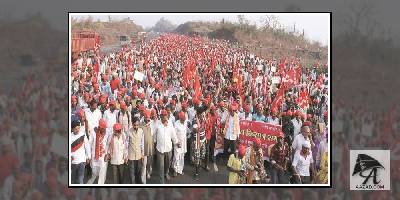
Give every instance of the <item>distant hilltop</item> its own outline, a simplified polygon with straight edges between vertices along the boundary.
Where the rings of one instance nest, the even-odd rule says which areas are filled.
[[[129,36],[135,33],[140,32],[144,30],[141,26],[134,23],[134,21],[129,18],[119,20],[115,20],[110,18],[110,20],[105,22],[101,21],[95,21],[91,17],[81,20],[71,19],[71,31],[79,31],[83,30],[94,31],[100,34],[101,40],[102,45],[110,45],[118,43],[120,36]]]

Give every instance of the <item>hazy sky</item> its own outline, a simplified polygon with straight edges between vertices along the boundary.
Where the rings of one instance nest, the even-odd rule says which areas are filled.
[[[329,14],[308,13],[284,14],[275,13],[277,14],[268,14],[278,17],[279,21],[284,25],[287,30],[293,30],[295,25],[297,31],[302,32],[303,28],[306,37],[313,41],[318,41],[324,45],[327,45],[330,39],[330,21]],[[119,19],[129,17],[134,20],[135,23],[145,28],[153,26],[159,19],[163,17],[168,20],[177,25],[190,21],[219,21],[223,18],[230,21],[237,22],[237,14],[232,14],[228,13],[218,14],[207,13],[203,15],[198,13],[192,14],[169,14],[163,13],[162,15],[152,14],[115,14],[111,15],[112,18]],[[267,14],[252,14],[244,13],[244,17],[250,21],[250,23],[260,25],[261,19],[267,15]],[[102,21],[108,20],[108,14],[103,14],[99,15],[97,14],[92,16],[95,20],[99,19]],[[76,18],[85,18],[89,15],[72,15]]]

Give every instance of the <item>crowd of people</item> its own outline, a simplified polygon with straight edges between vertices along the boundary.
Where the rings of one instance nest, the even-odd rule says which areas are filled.
[[[68,134],[63,134],[68,128],[65,118],[68,114],[68,109],[63,108],[68,105],[68,91],[63,83],[68,81],[63,79],[67,76],[56,76],[61,72],[53,72],[54,64],[34,72],[21,82],[22,89],[13,88],[12,93],[0,95],[1,140],[0,171],[0,191],[1,199],[88,199],[173,199],[224,199],[229,200],[242,198],[253,199],[299,199],[303,198],[316,199],[398,199],[400,194],[399,186],[400,180],[398,171],[399,155],[399,109],[394,106],[378,112],[373,110],[369,110],[367,105],[352,106],[333,97],[332,116],[332,180],[333,188],[306,189],[292,188],[276,188],[272,189],[262,188],[227,188],[223,189],[189,188],[158,188],[146,189],[124,188],[68,188],[68,151],[64,150],[64,155],[57,155],[49,148],[52,144],[51,138],[58,134],[68,139]],[[348,190],[349,172],[348,159],[349,149],[356,149],[361,147],[374,148],[381,147],[391,148],[391,164],[392,190],[388,192],[366,191],[362,193]],[[391,127],[384,131],[383,127]]]
[[[203,168],[208,174],[218,170],[216,142],[223,138],[223,147],[222,158],[229,172],[229,183],[272,183],[276,184],[293,183],[327,183],[328,165],[328,93],[327,84],[328,70],[326,66],[315,66],[308,68],[300,65],[300,58],[264,59],[243,48],[235,48],[228,41],[207,39],[202,37],[165,34],[139,44],[126,46],[117,51],[101,56],[97,54],[82,54],[72,62],[71,95],[71,179],[72,183],[84,184],[85,174],[90,177],[86,183],[105,184],[107,171],[112,170],[112,179],[106,182],[116,184],[125,183],[124,174],[127,169],[131,179],[127,182],[144,184],[153,174],[153,169],[158,171],[158,183],[162,184],[174,177],[183,174],[186,164],[195,167],[195,178],[201,175]],[[277,138],[277,143],[269,148],[267,155],[263,155],[263,146],[260,138],[255,138],[249,146],[240,141],[240,120],[258,121],[282,126],[282,132]]]

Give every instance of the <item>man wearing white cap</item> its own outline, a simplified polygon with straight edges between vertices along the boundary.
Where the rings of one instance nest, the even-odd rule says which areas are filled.
[[[313,161],[312,155],[310,151],[311,146],[309,142],[304,142],[302,145],[302,150],[295,153],[292,163],[293,170],[295,173],[294,175],[297,182],[297,183],[306,184],[310,184],[312,180],[314,172]],[[310,171],[311,169],[311,173],[310,175]]]

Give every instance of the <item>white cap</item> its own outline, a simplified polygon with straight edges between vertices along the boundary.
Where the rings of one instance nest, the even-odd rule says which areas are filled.
[[[194,123],[193,128],[198,128],[198,126],[199,125],[195,124]]]
[[[310,148],[311,146],[310,142],[306,141],[302,144],[303,147]]]

